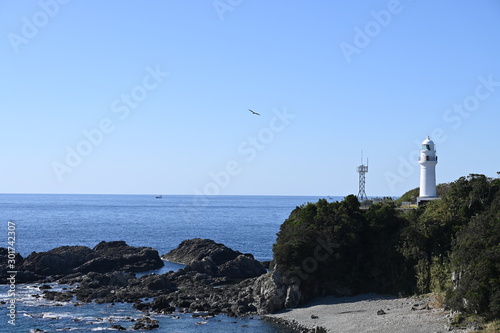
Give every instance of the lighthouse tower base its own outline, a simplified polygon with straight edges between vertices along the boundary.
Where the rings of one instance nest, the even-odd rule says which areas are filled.
[[[424,204],[430,201],[437,200],[441,199],[438,197],[417,197],[417,206],[421,206],[419,205]]]

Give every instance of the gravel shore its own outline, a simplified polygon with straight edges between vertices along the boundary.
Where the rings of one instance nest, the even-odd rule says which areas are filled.
[[[397,333],[403,332],[426,333],[444,332],[448,331],[448,320],[446,316],[449,312],[439,309],[432,309],[432,301],[428,298],[422,300],[410,298],[398,298],[369,294],[350,297],[335,297],[331,296],[318,298],[300,308],[284,310],[275,314],[265,316],[270,319],[304,331],[307,331],[316,327],[323,327],[328,332],[356,333],[363,332],[374,332]],[[455,330],[453,332],[466,332]],[[316,330],[320,333],[325,331]]]

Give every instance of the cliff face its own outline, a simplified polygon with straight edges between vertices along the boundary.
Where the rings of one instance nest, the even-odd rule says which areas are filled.
[[[253,284],[253,294],[256,300],[256,306],[259,314],[266,314],[273,313],[282,309],[285,307],[287,292],[287,286],[280,282],[281,276],[276,272],[270,272],[256,279]]]

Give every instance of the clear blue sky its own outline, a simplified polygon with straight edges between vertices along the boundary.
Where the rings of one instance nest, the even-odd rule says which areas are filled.
[[[500,2],[495,0],[393,1],[242,1],[234,0],[176,1],[14,0],[0,2],[0,193],[69,193],[331,195],[358,194],[358,176],[354,169],[360,164],[361,149],[369,160],[366,195],[399,195],[418,185],[419,169],[414,152],[428,134],[438,145],[437,179],[440,184],[470,173],[482,173],[494,178],[500,169]],[[93,133],[92,142],[83,132]]]

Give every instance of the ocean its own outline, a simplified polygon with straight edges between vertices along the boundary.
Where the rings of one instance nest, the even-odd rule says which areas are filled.
[[[272,260],[272,247],[281,224],[295,207],[308,202],[315,202],[321,197],[279,196],[163,196],[157,199],[155,195],[76,195],[0,194],[0,218],[4,236],[0,238],[0,247],[14,246],[17,252],[25,257],[34,251],[41,252],[65,245],[84,245],[92,248],[101,241],[125,240],[130,246],[147,246],[158,250],[161,255],[176,247],[182,240],[194,238],[208,238],[244,253],[252,253],[259,261]],[[41,293],[37,285],[16,285],[16,327],[8,323],[8,303],[0,305],[0,332],[28,332],[37,328],[50,332],[64,331],[87,332],[110,329],[111,324],[121,324],[125,327],[130,327],[130,319],[144,316],[127,304],[87,304],[76,307],[73,302],[55,304],[32,296]],[[203,321],[188,314],[178,314],[179,320],[167,315],[153,315],[160,323],[160,332],[288,332],[288,330],[258,318],[235,319],[220,315]],[[15,244],[8,244],[9,220],[15,224]],[[156,272],[160,274],[183,266],[166,262],[166,266]],[[0,285],[0,298],[8,302],[7,285]],[[327,200],[341,200],[343,197],[334,197]],[[54,288],[65,288],[54,284]]]

